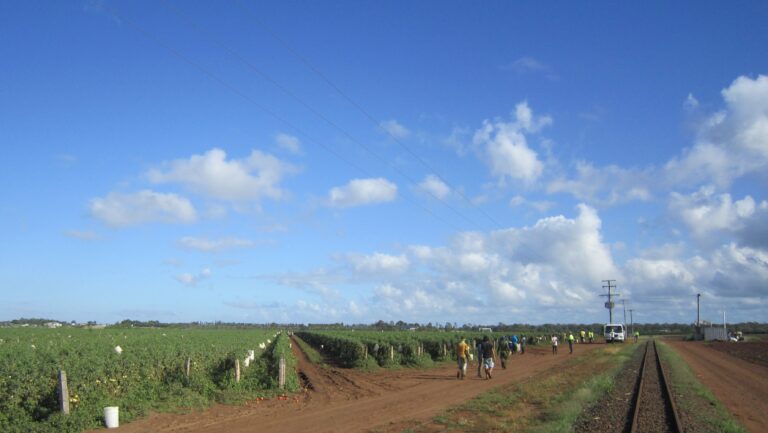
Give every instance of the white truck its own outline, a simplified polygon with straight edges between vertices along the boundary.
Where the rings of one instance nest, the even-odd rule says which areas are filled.
[[[615,342],[625,342],[625,330],[623,324],[605,324],[603,333],[606,343]]]

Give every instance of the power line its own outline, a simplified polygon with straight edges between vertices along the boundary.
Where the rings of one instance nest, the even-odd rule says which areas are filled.
[[[199,71],[210,79],[216,82],[234,94],[244,99],[294,131],[309,142],[316,144],[352,167],[356,169],[365,175],[370,177],[374,175],[347,158],[346,158],[338,152],[316,140],[306,132],[283,117],[259,103],[248,95],[199,64],[171,46],[165,43],[159,39],[153,34],[132,20],[120,14],[115,10],[101,3],[101,7],[108,12],[117,20],[125,23],[134,30],[162,48],[174,55]],[[426,207],[410,199],[403,195],[404,199],[410,203],[420,208],[436,219],[449,226],[454,230],[461,231],[458,227],[433,212]]]
[[[409,147],[388,130],[380,127],[382,122],[375,117],[367,110],[349,96],[316,67],[304,56],[295,49],[268,26],[261,21],[250,9],[243,5],[240,0],[233,0],[246,15],[263,29],[284,48],[298,59],[312,72],[320,78],[345,100],[354,107],[375,125],[383,130],[388,135],[409,154],[417,160],[421,165],[434,174],[439,180],[447,185],[459,195],[464,200],[480,212],[498,228],[503,228],[503,226],[489,214],[471,200],[459,189],[454,187],[448,182],[422,158]]]
[[[320,111],[309,104],[296,94],[256,66],[250,61],[189,18],[186,14],[171,4],[166,0],[164,0],[160,3],[168,10],[174,14],[182,21],[220,48],[231,55],[261,77],[276,87],[285,94],[333,128],[338,131],[348,139],[362,148],[412,184],[416,184],[417,181],[397,167],[385,158],[377,153],[372,148],[356,138],[338,124],[326,116]],[[425,191],[431,196],[467,222],[476,227],[481,229],[481,226],[445,201],[430,191]]]

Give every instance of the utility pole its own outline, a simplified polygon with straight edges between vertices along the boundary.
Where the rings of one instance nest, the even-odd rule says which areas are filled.
[[[634,334],[633,315],[633,313],[634,309],[629,309],[630,314],[631,328],[631,332],[633,336]]]
[[[611,289],[616,288],[615,281],[617,280],[603,280],[601,281],[608,284],[601,287],[608,289],[608,293],[600,296],[606,296],[609,300],[605,303],[605,307],[609,310],[609,323],[613,323],[612,316],[612,310],[614,306],[612,299],[613,296],[620,296],[620,293],[611,293]]]
[[[696,321],[697,333],[700,326],[700,301],[701,293],[697,294],[697,323]]]

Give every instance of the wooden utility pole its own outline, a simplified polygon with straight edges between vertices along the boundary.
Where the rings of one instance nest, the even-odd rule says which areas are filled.
[[[630,325],[632,335],[634,335],[633,317],[633,313],[634,309],[629,309],[630,315],[631,327]]]
[[[66,374],[64,370],[60,370],[58,376],[59,399],[61,412],[66,415],[69,415],[70,412],[68,387]]]
[[[607,294],[599,295],[602,296],[607,297],[608,301],[605,303],[605,307],[609,310],[609,323],[613,323],[612,315],[612,311],[614,304],[612,301],[612,297],[621,295],[618,293],[612,293],[611,290],[616,288],[615,281],[617,280],[603,280],[601,281],[608,284],[601,287],[609,289]]]

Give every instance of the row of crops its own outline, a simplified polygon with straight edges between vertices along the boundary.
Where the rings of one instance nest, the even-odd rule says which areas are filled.
[[[287,334],[264,330],[178,329],[54,329],[0,328],[0,432],[77,432],[102,425],[103,407],[119,406],[121,422],[147,414],[151,410],[168,410],[180,407],[205,407],[212,401],[230,402],[278,394],[278,365],[281,355],[287,360],[285,391],[298,391],[300,384],[293,367],[296,362],[291,352]],[[59,411],[58,384],[57,378],[59,370],[64,370],[68,379],[70,414],[65,416]],[[236,381],[235,372],[238,363],[240,368],[240,380]],[[248,356],[248,350],[253,350],[253,358]]]
[[[465,337],[470,346],[474,347],[474,341],[482,339],[483,333],[413,332],[408,331],[396,332],[352,331],[303,331],[295,333],[296,335],[342,367],[355,368],[410,366],[428,366],[435,362],[451,360],[456,358],[456,349],[461,336]]]

